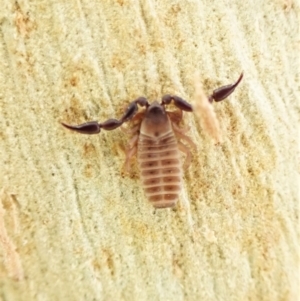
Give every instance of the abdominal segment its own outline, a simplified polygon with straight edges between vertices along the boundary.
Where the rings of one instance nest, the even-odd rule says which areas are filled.
[[[149,137],[143,134],[140,134],[138,145],[138,160],[142,183],[148,200],[152,203],[155,208],[161,208],[172,207],[176,204],[181,187],[181,177],[182,179],[181,163],[176,139],[173,132],[168,132],[166,135],[156,138]]]

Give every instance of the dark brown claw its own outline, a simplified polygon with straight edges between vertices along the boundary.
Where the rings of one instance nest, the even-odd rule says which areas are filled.
[[[70,125],[63,123],[61,123],[63,126],[71,130],[84,134],[96,134],[100,133],[101,129],[100,125],[96,121],[92,121],[83,124],[77,125]]]
[[[233,84],[223,86],[214,90],[212,95],[209,96],[209,102],[211,103],[214,101],[218,102],[223,100],[229,96],[235,89],[243,78],[243,71],[237,81]]]

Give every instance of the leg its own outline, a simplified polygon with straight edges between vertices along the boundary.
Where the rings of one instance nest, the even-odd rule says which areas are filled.
[[[180,110],[172,111],[167,111],[167,113],[172,122],[172,123],[179,124],[181,122],[183,114],[182,115],[182,110],[178,109]]]
[[[131,135],[138,133],[139,127],[140,129],[140,124],[138,124],[130,128],[126,128],[122,127],[120,128],[122,131],[123,132],[126,134]]]
[[[127,150],[125,151],[126,157],[125,162],[122,169],[127,173],[131,172],[130,171],[130,163],[133,156],[136,155],[137,151],[137,147],[139,135],[139,130],[141,122],[141,118],[144,116],[144,112],[141,112],[135,115],[133,119],[136,119],[137,116],[137,120],[139,123],[135,125],[131,128],[127,130],[127,132],[133,135],[129,141]],[[126,130],[126,129],[124,130],[125,132]]]
[[[174,131],[179,132],[183,134],[184,134],[191,128],[187,127],[180,127],[178,126],[180,122],[182,119],[182,111],[180,110],[176,110],[178,111],[171,112],[167,112],[167,113],[170,118],[172,122],[173,128]]]
[[[145,111],[141,111],[143,112],[138,112],[131,120],[132,123],[135,124],[137,123],[140,124],[144,117],[145,113]]]
[[[183,165],[183,170],[186,170],[190,165],[192,157],[191,153],[188,147],[182,143],[180,142],[178,142],[178,144],[179,150],[183,152],[186,156],[185,161]]]
[[[182,129],[178,127],[175,123],[172,123],[172,126],[176,136],[180,139],[184,140],[194,149],[196,149],[196,146],[195,143],[191,140],[192,139],[184,134],[189,130],[187,129]]]
[[[137,133],[136,135],[132,137],[129,143],[129,147],[126,151],[126,157],[125,162],[123,168],[128,174],[130,171],[130,163],[131,159],[137,152],[137,144],[139,136]]]

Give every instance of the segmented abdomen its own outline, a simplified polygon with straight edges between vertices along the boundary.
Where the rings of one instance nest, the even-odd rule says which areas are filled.
[[[176,204],[181,187],[181,182],[182,174],[180,156],[176,139],[172,131],[171,131],[166,134],[158,138],[153,138],[141,133],[139,137],[138,146],[138,162],[140,170],[142,183],[148,200],[152,203],[155,208],[161,208],[172,207]]]

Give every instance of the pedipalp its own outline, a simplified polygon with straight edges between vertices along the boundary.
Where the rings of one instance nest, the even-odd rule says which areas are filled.
[[[208,97],[209,102],[212,103],[213,101],[218,102],[222,101],[223,100],[233,93],[235,89],[243,78],[243,72],[242,72],[239,77],[237,81],[233,84],[226,85],[218,88],[214,90],[212,94]]]
[[[101,129],[103,129],[109,131],[113,130],[121,126],[123,123],[128,121],[132,119],[136,114],[138,109],[138,104],[142,107],[147,107],[150,105],[145,97],[140,97],[130,103],[125,111],[125,112],[122,117],[118,120],[119,119],[109,119],[101,123],[99,123],[96,121],[92,121],[85,123],[77,125],[69,125],[62,122],[61,124],[65,127],[71,130],[78,132],[82,134],[88,134],[88,135],[101,133]]]

